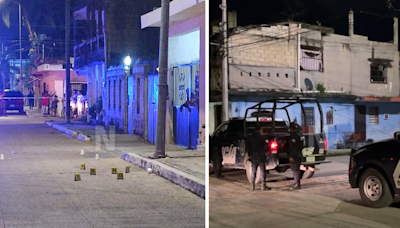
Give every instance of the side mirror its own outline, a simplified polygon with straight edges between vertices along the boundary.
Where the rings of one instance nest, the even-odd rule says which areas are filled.
[[[394,135],[394,139],[395,141],[399,141],[400,143],[400,130],[399,132],[395,132]]]

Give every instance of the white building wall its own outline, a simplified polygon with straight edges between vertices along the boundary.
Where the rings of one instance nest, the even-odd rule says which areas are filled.
[[[370,41],[365,37],[356,35],[350,37],[332,34],[328,36],[324,36],[322,41],[323,45],[323,58],[324,72],[312,71],[306,71],[302,70],[300,75],[301,81],[301,88],[306,91],[305,79],[310,79],[314,86],[314,91],[317,84],[321,83],[326,87],[327,91],[336,92],[342,92],[360,96],[399,96],[399,54],[396,44]],[[392,60],[392,68],[388,68],[387,76],[389,77],[387,84],[371,83],[370,78],[370,63],[367,59],[372,58],[372,50],[374,47],[374,57],[377,58]],[[303,39],[302,44],[305,43]]]
[[[300,83],[300,87],[303,91],[307,91],[306,80],[312,83],[312,91],[318,92],[316,88],[318,84],[323,84],[327,92],[343,93],[361,96],[380,96],[395,97],[400,95],[399,68],[399,54],[397,44],[386,42],[369,41],[367,37],[358,35],[348,36],[333,34],[322,35],[321,31],[308,29],[299,29],[294,23],[289,26],[273,26],[264,28],[255,28],[243,31],[247,28],[242,28],[229,38],[229,49],[230,77],[242,80],[248,80],[244,78],[237,78],[238,71],[243,71],[243,77],[248,76],[248,68],[263,67],[262,72],[256,71],[251,73],[261,74],[257,81],[257,88],[272,89],[288,89],[293,88],[293,81],[296,80]],[[301,70],[298,77],[297,71],[298,57],[297,53],[298,47],[297,34],[301,35],[301,46],[320,48],[322,51],[323,71],[315,71]],[[370,59],[374,48],[374,58],[391,60],[392,68],[387,68],[387,83],[371,83]],[[211,90],[221,90],[221,59],[211,63]],[[289,77],[276,77],[277,72],[285,75],[289,73]],[[230,81],[231,89],[236,86]],[[231,70],[234,65],[240,69]],[[270,73],[271,77],[264,75]],[[249,82],[255,81],[253,77]]]

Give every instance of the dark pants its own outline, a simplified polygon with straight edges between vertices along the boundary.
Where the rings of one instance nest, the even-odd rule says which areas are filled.
[[[29,100],[29,105],[30,109],[33,109],[34,104],[34,100]]]
[[[216,176],[217,177],[221,177],[222,175],[222,159],[220,158],[216,158],[218,159],[213,159],[213,169]]]
[[[291,162],[290,165],[291,168],[293,173],[294,181],[294,185],[299,186],[300,186],[300,172],[301,158],[294,158],[294,162]]]
[[[221,177],[222,175],[222,162],[223,160],[222,155],[219,151],[215,150],[213,150],[211,155],[212,155],[213,168],[214,174],[215,172],[216,177]]]
[[[252,160],[252,173],[251,177],[252,183],[255,183],[257,168],[259,167],[260,169],[261,181],[264,182],[266,181],[266,177],[265,172],[266,167],[265,162],[253,162]]]

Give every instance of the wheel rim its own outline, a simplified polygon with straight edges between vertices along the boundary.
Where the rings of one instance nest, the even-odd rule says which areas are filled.
[[[370,176],[365,180],[364,185],[364,192],[367,198],[371,200],[371,201],[375,201],[379,200],[382,194],[382,184],[380,180],[376,177],[374,176]]]

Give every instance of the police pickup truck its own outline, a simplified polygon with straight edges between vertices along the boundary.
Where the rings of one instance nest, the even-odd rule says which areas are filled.
[[[386,140],[370,144],[357,149],[352,149],[349,164],[349,182],[352,188],[359,188],[359,192],[363,201],[367,206],[375,208],[381,208],[386,207],[392,204],[395,196],[400,194],[400,132],[395,132],[393,139]]]
[[[280,173],[285,172],[290,168],[288,153],[290,140],[289,125],[291,121],[288,109],[295,104],[299,104],[303,114],[305,114],[303,104],[307,102],[315,102],[322,117],[321,108],[317,100],[308,98],[307,99],[293,98],[282,98],[278,99],[268,100],[259,103],[247,109],[244,118],[238,118],[232,119],[219,125],[210,138],[210,153],[222,153],[222,166],[225,168],[238,169],[245,169],[249,182],[251,178],[251,161],[246,148],[246,139],[252,135],[256,125],[259,124],[262,129],[265,140],[267,151],[265,151],[267,156],[266,166],[266,170],[275,170]],[[327,142],[323,128],[323,118],[320,118],[320,133],[311,133],[303,132],[304,138],[303,158],[301,164],[302,178],[311,178],[315,171],[315,165],[331,162],[325,160],[326,156]],[[275,118],[277,110],[284,110],[288,119],[286,121],[281,118]],[[256,177],[256,183],[260,183],[260,173],[258,169]],[[209,158],[218,157],[211,154]],[[278,104],[284,104],[283,107],[278,107]],[[213,163],[210,159],[210,169]],[[267,106],[264,104],[273,104]],[[253,109],[255,112],[250,113]],[[308,124],[302,123],[306,126]]]

